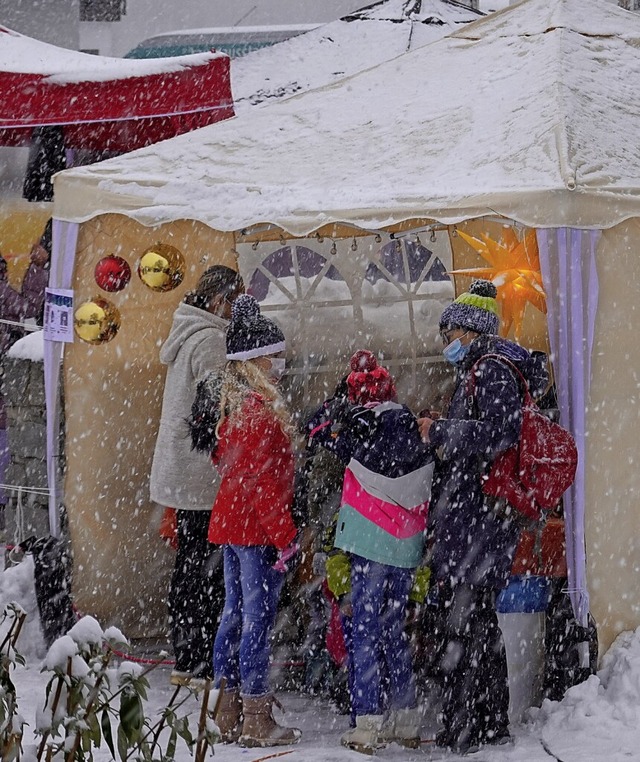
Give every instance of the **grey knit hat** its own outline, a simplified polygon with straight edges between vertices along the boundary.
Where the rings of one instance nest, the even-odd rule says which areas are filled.
[[[473,331],[479,334],[497,334],[500,323],[496,298],[497,290],[494,284],[487,280],[474,280],[471,285],[468,292],[461,294],[443,311],[439,325],[441,330],[457,327]]]
[[[275,322],[261,315],[259,304],[252,295],[242,294],[232,303],[232,315],[230,324],[226,334],[227,360],[247,360],[278,353],[286,349],[285,337],[282,331]]]

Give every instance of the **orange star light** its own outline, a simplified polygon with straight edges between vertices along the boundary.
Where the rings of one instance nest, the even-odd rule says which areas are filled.
[[[520,240],[513,228],[507,228],[499,242],[482,233],[482,241],[458,230],[458,235],[470,245],[489,263],[489,267],[452,270],[451,274],[470,275],[491,280],[497,288],[497,297],[501,310],[501,335],[507,336],[513,325],[516,340],[520,339],[525,308],[528,302],[545,314],[547,312],[545,295],[542,282],[536,234],[534,230],[528,230]]]

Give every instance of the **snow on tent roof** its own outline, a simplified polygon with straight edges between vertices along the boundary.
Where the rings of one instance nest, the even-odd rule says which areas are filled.
[[[123,213],[149,226],[181,218],[200,220],[215,229],[236,230],[267,221],[302,236],[333,220],[373,229],[424,216],[447,223],[498,213],[532,226],[608,227],[640,213],[640,144],[636,136],[640,99],[640,19],[637,14],[594,0],[524,0],[436,42],[334,84],[250,112],[242,116],[125,156],[55,176],[55,216],[78,222],[106,212]]]
[[[326,85],[369,68],[439,39],[461,26],[482,17],[482,13],[448,0],[425,0],[409,3],[404,0],[382,0],[345,17],[273,46],[256,51],[233,61],[231,69],[232,86],[236,114],[261,102],[278,100],[290,95]]]

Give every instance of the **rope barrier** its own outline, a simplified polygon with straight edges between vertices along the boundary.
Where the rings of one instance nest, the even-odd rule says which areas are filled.
[[[24,492],[29,493],[35,494],[43,496],[47,496],[50,494],[50,490],[48,488],[30,487],[19,485],[0,483],[0,490],[7,490],[20,493]]]
[[[42,326],[20,322],[21,321],[13,321],[6,319],[0,319],[0,324],[3,324],[12,326],[19,327],[27,331],[37,331],[42,330]]]
[[[150,659],[142,657],[138,657],[112,649],[114,654],[119,657],[135,663],[144,664],[167,665],[171,666],[175,665],[175,660],[167,659]]]

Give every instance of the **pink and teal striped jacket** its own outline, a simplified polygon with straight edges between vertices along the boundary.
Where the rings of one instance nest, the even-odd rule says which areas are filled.
[[[379,425],[373,426],[371,440],[362,442],[353,451],[345,473],[340,511],[336,528],[335,547],[380,563],[405,568],[414,568],[421,563],[431,485],[433,463],[424,450],[424,446],[420,439],[415,419],[407,408],[396,403],[385,403],[374,408]]]

